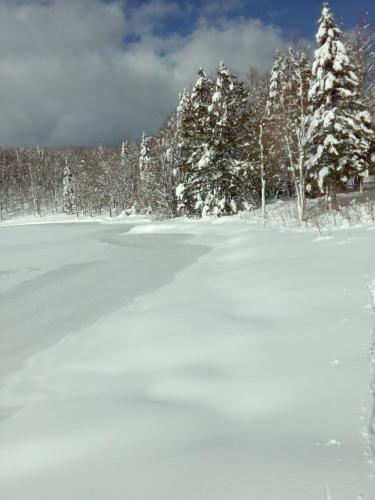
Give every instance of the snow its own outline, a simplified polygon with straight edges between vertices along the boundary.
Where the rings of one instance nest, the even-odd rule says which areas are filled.
[[[161,263],[156,271],[151,269],[155,282],[149,282],[146,275],[137,279],[138,268],[148,269],[157,258],[161,250],[156,250],[145,265],[143,258],[146,251],[138,248],[139,244],[128,238],[124,247],[121,235],[132,227],[131,222],[147,223],[147,218],[126,217],[130,224],[122,223],[103,225],[93,223],[67,224],[68,217],[59,216],[59,224],[34,224],[30,218],[13,221],[13,223],[23,222],[26,226],[7,227],[1,224],[0,251],[1,259],[0,272],[1,320],[0,379],[35,351],[57,341],[63,336],[81,329],[103,315],[132,300],[134,295],[171,279],[174,269],[186,258],[182,255],[174,255],[178,248],[178,239],[169,242],[172,246],[163,250],[171,259],[167,271]],[[131,259],[132,265],[126,272],[126,279],[117,272],[124,258]],[[105,294],[101,294],[101,288],[109,279],[112,283]],[[187,263],[194,257],[186,256]],[[159,276],[163,268],[164,274]]]
[[[327,129],[329,128],[334,121],[335,119],[335,109],[331,109],[326,111],[323,116],[323,127]]]
[[[0,227],[0,268],[8,282],[1,281],[0,319],[7,352],[1,351],[1,366],[7,365],[7,376],[0,390],[0,406],[7,418],[0,421],[0,491],[6,500],[103,500],[175,500],[322,499],[327,491],[332,499],[353,500],[363,493],[365,499],[373,499],[375,492],[367,433],[372,404],[368,355],[374,321],[367,284],[375,277],[374,247],[375,232],[367,226],[334,232],[327,238],[316,239],[317,233],[265,228],[255,220],[238,217],[152,222],[134,218],[134,224],[71,224]],[[13,351],[14,365],[8,362]]]
[[[213,95],[212,97],[212,101],[213,103],[217,103],[220,102],[221,98],[222,98],[221,93],[220,91],[216,90]]]
[[[182,183],[181,183],[177,185],[176,190],[176,196],[178,200],[181,200],[182,198],[182,196],[185,190],[185,185]]]
[[[333,89],[336,79],[332,72],[328,72],[325,81],[325,90]]]
[[[321,192],[323,192],[324,184],[325,181],[330,172],[330,171],[329,167],[325,166],[324,167],[320,169],[318,177],[318,185]]]

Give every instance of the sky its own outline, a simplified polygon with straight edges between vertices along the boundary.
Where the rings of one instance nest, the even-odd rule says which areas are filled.
[[[263,71],[270,69],[276,49],[285,49],[293,42],[313,48],[317,22],[321,8],[321,0],[213,0],[209,1],[149,0],[0,0],[0,145],[4,147],[25,146],[41,146],[60,147],[74,145],[120,144],[124,140],[137,139],[144,131],[150,135],[155,134],[166,118],[176,107],[179,92],[185,87],[189,89],[196,78],[196,71],[201,65],[211,74],[221,59],[242,77],[251,66]],[[330,4],[338,22],[349,29],[366,10],[372,22],[375,15],[375,6],[371,0],[332,0]]]

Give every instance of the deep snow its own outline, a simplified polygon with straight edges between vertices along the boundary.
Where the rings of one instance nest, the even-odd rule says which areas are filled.
[[[0,357],[0,379],[34,352],[55,342],[65,335],[78,331],[141,295],[170,281],[179,269],[187,265],[203,252],[203,247],[182,247],[184,235],[154,235],[149,246],[149,235],[123,237],[133,224],[117,224],[105,225],[96,223],[74,224],[61,223],[7,227],[0,227],[0,328],[1,334]]]
[[[0,267],[16,272],[1,276],[2,298],[0,306],[2,344],[9,347],[1,361],[10,373],[0,391],[0,404],[7,417],[0,422],[0,493],[6,500],[261,500],[324,500],[327,485],[333,500],[355,500],[362,493],[365,499],[375,499],[375,486],[367,433],[372,407],[369,355],[374,317],[371,311],[368,284],[375,275],[375,231],[369,227],[336,232],[329,238],[310,233],[272,230],[235,218],[195,222],[181,221],[127,225],[58,225],[0,228]],[[24,357],[30,357],[26,366],[17,372],[21,360],[12,356],[20,337]]]

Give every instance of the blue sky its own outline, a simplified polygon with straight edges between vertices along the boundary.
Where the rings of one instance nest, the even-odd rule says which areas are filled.
[[[316,25],[322,5],[322,0],[249,0],[205,1],[194,0],[190,1],[172,0],[165,2],[171,6],[170,15],[166,15],[162,22],[158,27],[158,33],[167,35],[171,33],[188,33],[201,16],[205,16],[211,10],[213,17],[221,16],[230,19],[235,19],[240,17],[261,19],[265,24],[274,24],[280,27],[288,38],[299,36],[312,39],[316,31]],[[346,29],[354,25],[362,17],[364,13],[368,13],[370,21],[375,22],[375,0],[331,0],[329,4],[335,15],[337,22]],[[125,3],[135,9],[142,8],[148,1],[130,0]],[[175,6],[179,7],[178,12]],[[179,14],[183,11],[184,15]]]

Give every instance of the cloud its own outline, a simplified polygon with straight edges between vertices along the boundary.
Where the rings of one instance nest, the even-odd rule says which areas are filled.
[[[262,71],[269,69],[277,48],[282,49],[285,45],[279,29],[273,26],[266,26],[259,20],[236,19],[231,21],[223,20],[217,20],[214,24],[203,18],[194,32],[183,40],[175,50],[171,50],[168,56],[175,68],[177,77],[182,81],[186,81],[196,68],[202,65],[212,71],[218,64],[220,60],[224,60],[230,67],[241,74],[245,74],[251,65]]]
[[[220,18],[220,14],[198,17],[191,10],[192,22],[188,34],[181,35],[170,26],[170,19],[177,19],[187,15],[177,3],[166,3],[161,0],[153,0],[133,9],[119,1],[105,2],[94,0],[0,1],[0,146],[37,145],[61,146],[75,144],[117,144],[126,139],[137,138],[142,132],[155,133],[166,117],[176,106],[178,92],[184,87],[189,87],[194,79],[197,68],[202,65],[211,71],[221,59],[243,75],[251,65],[263,70],[269,68],[275,50],[284,44],[281,31],[276,26],[265,26],[261,21],[237,17],[225,20]],[[159,33],[162,25],[165,32]]]
[[[146,34],[154,31],[158,28],[165,26],[165,23],[172,18],[180,18],[186,14],[186,8],[183,8],[175,2],[166,2],[162,0],[151,0],[151,1],[144,3],[137,7],[126,10],[130,32],[137,34]],[[191,12],[189,8],[189,13]]]

